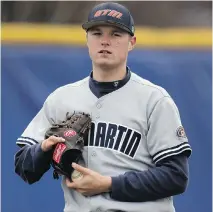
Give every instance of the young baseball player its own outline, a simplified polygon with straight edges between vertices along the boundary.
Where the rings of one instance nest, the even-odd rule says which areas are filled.
[[[41,179],[44,173],[50,169],[50,163],[52,156],[50,151],[57,142],[65,142],[62,138],[53,136],[44,140],[45,131],[50,127],[53,119],[56,123],[64,119],[66,112],[82,111],[91,115],[92,123],[88,143],[84,146],[82,166],[74,163],[72,165],[82,176],[71,182],[63,176],[62,183],[65,199],[65,212],[119,211],[134,212],[175,212],[172,196],[183,193],[187,189],[189,171],[188,166],[188,158],[192,152],[182,125],[178,109],[171,97],[164,89],[140,77],[130,70],[127,64],[128,53],[133,49],[136,43],[136,38],[134,34],[134,21],[128,9],[118,3],[109,2],[100,4],[93,8],[88,17],[88,21],[82,25],[86,32],[87,44],[93,67],[91,75],[82,80],[59,88],[49,95],[40,111],[31,122],[17,141],[17,145],[22,146],[15,156],[15,170],[27,183],[31,184]]]

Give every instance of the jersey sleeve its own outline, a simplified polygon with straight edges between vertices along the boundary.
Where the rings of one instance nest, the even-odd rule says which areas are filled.
[[[155,164],[165,158],[183,153],[185,153],[189,157],[191,154],[191,148],[187,138],[186,134],[182,125],[180,116],[178,108],[174,102],[171,97],[167,96],[158,100],[154,106],[148,118],[148,123],[147,144],[148,148],[153,160]]]
[[[47,98],[39,112],[36,115],[32,120],[19,138],[17,139],[16,143],[18,146],[29,145],[33,145],[41,142],[44,140],[44,136],[47,129],[51,126],[52,122],[52,119],[55,120],[55,111],[54,106],[51,102],[51,99],[52,95],[50,94],[51,95]]]

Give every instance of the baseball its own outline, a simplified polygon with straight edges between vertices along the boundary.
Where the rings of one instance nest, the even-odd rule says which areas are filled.
[[[71,178],[73,182],[77,180],[80,180],[83,176],[84,175],[80,172],[76,170],[75,169],[71,175]]]

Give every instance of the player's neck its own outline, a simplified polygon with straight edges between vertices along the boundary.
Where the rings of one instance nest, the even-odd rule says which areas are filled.
[[[99,67],[93,66],[93,79],[99,82],[110,82],[124,79],[126,75],[126,65],[123,65],[123,66],[115,68],[116,69],[109,69],[111,70],[107,69],[108,70],[104,69],[103,69]]]

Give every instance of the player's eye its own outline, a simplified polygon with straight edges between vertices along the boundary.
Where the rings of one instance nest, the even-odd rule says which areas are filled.
[[[102,35],[101,34],[100,32],[94,32],[93,35],[98,36]]]
[[[114,31],[113,36],[120,37],[121,37],[121,34],[117,32],[115,32]]]

